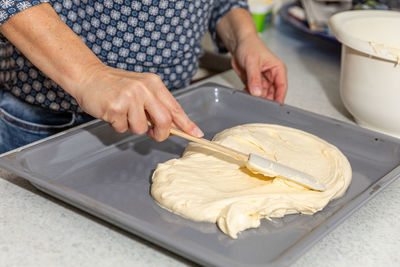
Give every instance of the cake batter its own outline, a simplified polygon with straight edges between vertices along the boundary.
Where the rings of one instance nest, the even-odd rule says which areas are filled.
[[[317,137],[306,132],[284,126],[265,124],[246,124],[225,130],[215,136],[213,141],[245,153],[253,153],[307,173],[317,178],[326,188],[325,192],[314,191],[283,178],[275,177],[268,177],[250,172],[242,163],[223,154],[194,143],[189,143],[181,159],[172,159],[164,163],[159,164],[153,175],[153,181],[151,192],[154,199],[163,207],[175,213],[195,221],[216,222],[221,230],[232,238],[237,238],[237,234],[245,229],[259,227],[261,218],[282,217],[287,214],[299,213],[312,214],[324,208],[330,200],[342,196],[350,184],[352,172],[351,167],[346,157],[336,147]]]

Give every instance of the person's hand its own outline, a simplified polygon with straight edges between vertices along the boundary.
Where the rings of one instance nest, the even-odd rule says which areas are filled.
[[[253,35],[238,42],[235,50],[232,54],[232,67],[246,86],[245,90],[254,96],[262,97],[282,103],[285,98],[287,89],[286,66],[271,52],[257,35]]]
[[[82,75],[83,79],[79,84],[79,88],[74,88],[74,96],[78,103],[84,111],[93,116],[101,119],[107,122],[118,132],[122,132],[129,131],[136,134],[144,134],[148,129],[147,119],[151,120],[154,127],[149,130],[148,135],[157,141],[164,141],[169,135],[169,130],[172,126],[181,128],[184,131],[195,136],[202,137],[203,133],[188,117],[179,104],[165,86],[162,81],[157,75],[148,73],[135,73],[113,68],[100,64],[96,64],[96,66],[88,68],[86,72]]]

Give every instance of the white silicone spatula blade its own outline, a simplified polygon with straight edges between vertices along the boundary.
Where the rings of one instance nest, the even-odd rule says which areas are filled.
[[[327,189],[319,181],[312,176],[308,174],[298,170],[289,167],[268,159],[259,156],[254,154],[250,153],[249,158],[245,166],[254,173],[259,173],[267,176],[274,177],[279,176],[318,191],[324,191]]]

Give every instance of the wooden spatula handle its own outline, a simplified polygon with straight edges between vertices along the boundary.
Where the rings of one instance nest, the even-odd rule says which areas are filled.
[[[228,155],[238,160],[244,161],[247,162],[249,157],[249,155],[235,150],[215,143],[203,138],[201,138],[195,137],[175,128],[171,128],[169,133],[194,142],[195,142],[205,146],[223,153]],[[147,125],[152,126],[152,124],[149,120]]]
[[[203,145],[223,153],[227,154],[236,159],[243,161],[247,161],[249,157],[249,155],[218,144],[210,141],[206,139],[192,136],[182,131],[175,128],[171,128],[170,131],[171,134],[178,136],[183,138]]]

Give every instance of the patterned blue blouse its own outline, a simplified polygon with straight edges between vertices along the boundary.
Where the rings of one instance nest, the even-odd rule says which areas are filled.
[[[182,0],[144,0],[140,1],[126,0],[0,0],[0,24],[4,23],[13,15],[32,6],[48,1],[61,18],[86,44],[97,56],[100,60],[109,66],[136,72],[149,72],[158,74],[170,90],[184,87],[189,84],[198,67],[198,59],[202,54],[200,40],[208,29],[216,42],[216,25],[219,19],[229,11],[235,8],[247,8],[247,0],[198,0],[194,1]],[[12,92],[16,96],[29,103],[58,111],[82,112],[74,99],[65,91],[29,62],[27,58],[2,36],[0,36],[0,79],[1,87]],[[224,47],[219,46],[220,51]]]

